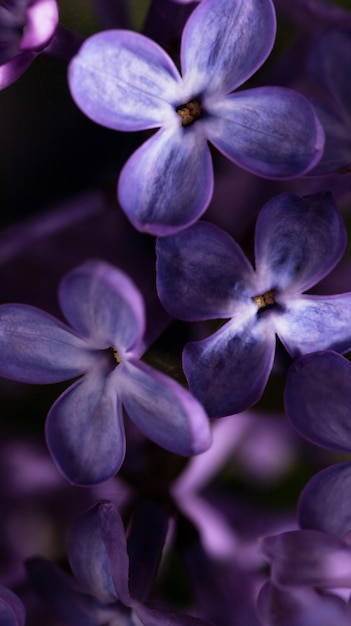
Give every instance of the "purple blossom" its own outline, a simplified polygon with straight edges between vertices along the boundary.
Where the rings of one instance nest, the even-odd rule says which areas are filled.
[[[70,65],[69,80],[72,97],[85,114],[96,122],[113,129],[125,131],[161,128],[132,155],[121,171],[118,189],[120,203],[133,225],[140,230],[162,236],[172,234],[195,222],[203,213],[211,200],[213,187],[213,167],[208,141],[235,163],[257,175],[270,178],[288,178],[302,175],[317,163],[323,151],[324,133],[310,104],[300,93],[282,87],[264,87],[231,93],[253,75],[268,57],[273,45],[276,26],[274,8],[271,0],[204,0],[194,10],[184,28],[180,53],[182,76],[168,55],[153,41],[140,34],[124,30],[112,30],[95,34],[85,42]]]
[[[16,594],[4,586],[0,584],[0,622],[1,626],[24,626],[25,622],[25,610],[23,604]]]
[[[351,293],[332,296],[314,296],[302,294],[332,270],[342,255],[345,245],[345,229],[329,193],[302,198],[286,192],[270,200],[261,210],[256,224],[255,247],[256,271],[252,267],[240,247],[226,233],[209,223],[201,222],[178,234],[157,240],[157,287],[160,299],[166,310],[176,318],[188,321],[216,319],[228,320],[214,334],[203,340],[186,344],[183,354],[183,366],[191,391],[202,402],[211,418],[241,412],[259,400],[273,365],[276,333],[292,357],[326,348],[345,351],[351,347]]]
[[[5,304],[0,307],[0,373],[4,377],[29,383],[52,383],[80,376],[56,401],[49,412],[46,424],[47,443],[53,457],[64,475],[75,484],[93,484],[107,480],[121,467],[125,452],[125,440],[122,407],[145,435],[161,446],[177,454],[190,455],[204,451],[210,444],[210,431],[207,417],[201,406],[189,393],[173,380],[139,360],[145,350],[143,339],[145,327],[145,313],[141,295],[129,278],[119,270],[103,262],[91,261],[73,270],[64,277],[59,290],[59,299],[62,310],[72,329],[35,307],[16,304]]]
[[[28,563],[29,574],[36,587],[41,591],[68,625],[77,626],[98,626],[102,624],[125,626],[136,624],[143,626],[210,626],[207,621],[188,616],[151,608],[144,603],[145,598],[133,593],[132,589],[135,577],[140,575],[137,570],[142,569],[145,587],[145,580],[148,588],[153,579],[155,554],[150,548],[150,533],[155,535],[151,542],[162,543],[166,529],[160,515],[144,517],[143,526],[138,537],[128,538],[128,546],[122,521],[116,508],[111,502],[105,501],[99,503],[80,517],[71,535],[69,547],[69,560],[75,579],[41,558],[31,559]],[[145,539],[140,542],[140,535]]]
[[[53,36],[58,22],[58,8],[55,0],[8,0],[0,5],[0,89],[5,88],[19,78],[37,56],[47,45]]]

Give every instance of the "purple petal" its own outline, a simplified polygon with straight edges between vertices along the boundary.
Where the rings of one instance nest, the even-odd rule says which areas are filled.
[[[119,599],[124,603],[129,603],[128,578],[128,559],[124,527],[121,519],[114,505],[106,501],[97,504],[79,518],[70,537],[69,552],[69,559],[72,570],[78,580],[86,590],[93,594],[103,602],[113,602]],[[107,534],[107,546],[104,540]]]
[[[162,611],[148,607],[139,603],[134,603],[134,611],[141,621],[142,626],[215,626],[207,621],[197,618],[191,616]]]
[[[334,587],[351,587],[351,548],[338,537],[315,530],[298,530],[264,538],[261,542],[262,551],[271,564],[271,576],[274,583],[283,586],[307,586],[323,588]]]
[[[241,91],[221,100],[217,99],[206,103],[206,109],[210,117],[205,120],[208,139],[226,156],[241,167],[257,175],[269,178],[284,179],[300,176],[316,165],[322,155],[324,144],[324,132],[312,107],[306,98],[297,92],[283,87],[262,87],[245,91]]]
[[[44,47],[49,41],[53,35],[59,20],[58,8],[55,0],[35,0],[29,4],[26,13],[27,21],[21,41],[21,50],[29,50],[33,49],[37,50]]]
[[[340,352],[347,352],[351,347],[351,293],[332,296],[304,296],[293,299],[285,298],[281,300],[283,304],[286,300],[286,307],[282,314],[275,317],[275,329],[281,340],[290,354],[295,358],[300,355],[323,350],[334,350]]]
[[[142,362],[129,361],[123,364],[123,375],[119,380],[119,391],[121,399],[131,420],[135,423],[146,436],[159,445],[174,453],[187,456],[204,452],[211,444],[211,432],[207,416],[202,407],[189,392],[182,387],[177,382]]]
[[[76,103],[85,114],[94,121],[110,128],[127,131],[133,131],[161,126],[165,123],[176,119],[177,115],[172,103],[176,101],[179,89],[180,77],[175,65],[165,52],[154,42],[141,34],[126,30],[108,30],[94,35],[87,39],[69,66],[69,84],[72,96]]]
[[[32,63],[39,53],[36,52],[24,52],[18,56],[7,63],[0,66],[0,90],[4,89],[16,81],[28,68]]]
[[[330,193],[321,193],[310,196],[302,197],[289,193],[283,193],[273,198],[265,204],[258,217],[255,235],[255,255],[257,272],[264,277],[268,275],[272,285],[281,290],[289,290],[300,293],[314,285],[333,269],[343,254],[346,244],[346,229]]]
[[[213,188],[213,172],[211,155],[202,132],[203,128],[200,122],[184,129],[180,126],[169,127],[156,133],[135,152],[126,163],[120,175],[118,189],[119,200],[123,209],[134,226],[138,230],[160,236],[173,234],[194,222],[203,214],[211,199]]]
[[[23,604],[16,594],[15,594],[10,590],[2,585],[0,585],[0,622],[1,626],[25,626],[25,610]]]
[[[253,277],[254,272],[241,249],[229,235],[215,226],[205,222],[200,222],[173,236],[158,239],[156,246],[157,260],[157,288],[159,297],[164,307],[176,318],[186,320],[201,320],[231,317],[242,302],[245,307],[250,300],[250,295],[245,298],[246,286]]]
[[[186,84],[193,90],[193,97],[203,92],[208,93],[228,93],[248,79],[259,68],[269,55],[273,45],[276,27],[274,7],[270,0],[263,0],[258,3],[254,0],[247,0],[243,2],[239,0],[207,0],[194,10],[189,19],[183,32],[181,51],[181,64]]]
[[[351,462],[337,464],[327,468],[319,472],[307,483],[300,496],[298,506],[298,516],[301,528],[312,528],[342,537],[351,529],[351,504],[350,500],[351,486]]]
[[[52,383],[70,379],[87,371],[95,363],[95,355],[90,350],[86,342],[80,338],[65,325],[43,311],[27,305],[5,304],[0,307],[0,376],[28,383]]]
[[[350,428],[351,424],[351,364],[343,357],[333,352],[320,352],[302,357],[296,360],[290,368],[287,377],[285,392],[285,407],[287,415],[297,430],[305,437],[318,445],[341,451],[350,452],[351,448]]]
[[[243,411],[257,402],[260,398],[266,385],[273,363],[275,348],[275,335],[271,325],[260,322],[255,316],[246,319],[228,322],[214,334],[205,340],[186,344],[183,354],[183,368],[189,383],[190,390],[201,402],[210,417],[221,417]]]
[[[309,63],[309,70],[314,77],[326,91],[338,104],[342,115],[346,124],[350,124],[351,118],[351,87],[349,79],[349,61],[351,54],[351,33],[340,29],[327,32],[315,45],[310,56]]]
[[[117,472],[123,461],[125,453],[125,438],[121,407],[116,394],[115,372],[108,376],[101,365],[78,381],[59,397],[49,412],[46,424],[46,436],[49,449],[60,470],[71,483],[79,485],[92,485],[106,481]]]
[[[351,138],[348,129],[350,122],[346,122],[330,107],[320,101],[313,100],[313,105],[325,132],[325,145],[323,155],[321,159],[318,163],[308,174],[312,176],[317,176],[341,171],[345,168],[350,167],[351,161]]]
[[[136,287],[126,274],[111,265],[102,261],[90,261],[68,273],[63,279],[60,286],[59,297],[61,308],[66,318],[80,333],[89,338],[96,348],[103,349],[112,346],[122,353],[131,352],[139,356],[145,325],[144,303],[140,294]]]

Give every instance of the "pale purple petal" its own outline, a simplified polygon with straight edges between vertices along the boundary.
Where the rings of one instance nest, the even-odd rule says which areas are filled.
[[[102,261],[90,261],[66,274],[61,283],[59,291],[59,299],[62,310],[68,321],[98,349],[104,349],[112,346],[123,354],[132,352],[139,355],[141,343],[145,327],[144,303],[138,290],[129,277],[120,270],[109,264]]]
[[[118,599],[129,604],[128,579],[128,559],[124,527],[115,505],[106,501],[97,504],[79,518],[71,534],[69,546],[69,561],[73,572],[77,579],[85,589],[104,602],[113,602]],[[107,534],[107,546],[104,540]]]
[[[134,611],[141,621],[142,626],[215,626],[206,620],[205,620],[182,614],[178,614],[171,612],[162,611],[148,607],[139,603],[134,603]]]
[[[300,197],[291,193],[283,193],[269,200],[260,212],[256,223],[255,242],[255,254],[257,273],[263,277],[270,276],[271,286],[281,290],[287,290],[300,293],[314,285],[333,269],[343,254],[346,244],[346,231],[343,221],[338,212],[333,199],[330,193],[320,193],[312,196]]]
[[[33,49],[37,50],[44,47],[49,41],[53,35],[59,20],[58,8],[55,0],[37,0],[30,2],[26,12],[26,16],[27,20],[20,46],[21,50],[29,50]]]
[[[271,565],[271,577],[275,584],[285,586],[307,586],[323,588],[334,587],[351,587],[351,548],[338,537],[314,529],[292,531],[264,538],[261,542],[261,549]]]
[[[198,222],[191,227],[173,236],[158,239],[156,246],[157,260],[157,286],[158,294],[163,305],[175,318],[186,320],[200,320],[232,317],[239,305],[250,307],[251,295],[247,295],[247,286],[253,278],[254,272],[241,249],[229,235],[210,223]]]
[[[76,103],[85,114],[94,121],[110,128],[127,131],[158,127],[177,117],[173,104],[177,101],[180,78],[178,71],[170,58],[155,42],[136,32],[125,30],[109,30],[95,34],[85,41],[69,68],[69,84],[72,96]]]
[[[275,329],[282,342],[290,354],[295,358],[300,355],[323,350],[333,350],[344,353],[351,348],[351,293],[332,296],[304,296],[293,298],[285,297],[281,298],[281,302],[285,308],[283,312],[274,318]]]
[[[203,92],[210,93],[216,92],[228,93],[248,79],[262,64],[266,60],[272,48],[275,36],[276,25],[274,8],[271,0],[221,0],[208,0],[193,11],[183,31],[181,51],[181,65],[186,84],[193,89],[193,98]]]
[[[25,626],[25,609],[21,601],[16,594],[9,589],[2,585],[0,585],[0,622],[1,626]]]
[[[28,68],[37,56],[38,54],[37,52],[27,51],[29,52],[24,52],[15,58],[5,64],[0,66],[0,90],[4,89],[16,81]]]
[[[39,309],[27,305],[11,304],[0,305],[0,376],[28,383],[51,383],[66,380],[82,374],[94,365],[95,356],[85,341],[79,337],[61,322]]]
[[[205,120],[208,139],[226,156],[241,167],[257,175],[269,178],[284,179],[300,176],[316,165],[322,155],[324,144],[324,132],[312,107],[306,98],[297,92],[283,87],[262,87],[244,91],[240,91],[221,100],[213,97],[211,102],[206,101],[205,105],[209,115]]]
[[[351,530],[351,501],[350,497],[351,489],[351,462],[346,462],[329,467],[319,472],[307,483],[300,496],[298,504],[298,515],[299,523],[302,528],[313,528],[342,537]]]
[[[122,364],[123,374],[119,379],[119,393],[122,401],[130,418],[146,436],[159,445],[174,453],[187,456],[200,453],[206,450],[211,445],[211,434],[208,418],[202,407],[191,394],[174,380],[144,363],[131,360]]]
[[[347,452],[351,452],[351,363],[343,357],[333,352],[322,352],[307,355],[296,360],[290,368],[288,373],[285,391],[285,406],[287,415],[297,430],[305,437],[318,445],[337,450]]]
[[[213,172],[211,155],[202,131],[203,126],[199,123],[185,129],[178,125],[157,132],[132,155],[123,168],[119,178],[118,194],[121,205],[134,227],[141,231],[161,236],[173,234],[196,221],[205,211],[211,199],[213,188]]]
[[[183,354],[183,368],[188,381],[190,389],[203,405],[209,416],[215,418],[241,412],[256,403],[260,398],[266,385],[273,363],[275,348],[275,338],[274,331],[269,323],[259,322],[256,315],[247,319],[228,322],[214,334],[205,340],[186,344]]]
[[[92,485],[106,481],[116,473],[122,464],[125,453],[125,438],[121,407],[116,395],[114,373],[106,378],[106,370],[101,366],[85,376],[61,395],[52,407],[48,415],[46,426],[47,443],[50,451],[60,470],[71,483],[82,485]]]

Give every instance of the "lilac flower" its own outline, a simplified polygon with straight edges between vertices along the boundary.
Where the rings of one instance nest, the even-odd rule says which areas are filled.
[[[265,87],[231,93],[255,73],[270,53],[275,35],[275,16],[272,0],[204,0],[195,8],[185,26],[181,44],[182,77],[170,58],[157,44],[140,34],[122,30],[112,30],[95,34],[85,42],[70,66],[69,83],[73,99],[86,115],[96,122],[113,129],[127,131],[161,128],[130,157],[121,172],[118,189],[120,203],[133,225],[139,230],[159,235],[169,235],[193,223],[203,214],[211,199],[213,186],[213,167],[207,140],[236,164],[258,175],[270,178],[287,178],[301,175],[316,164],[322,154],[324,134],[311,106],[301,94],[285,88]]]
[[[157,240],[157,287],[160,299],[167,311],[177,318],[190,321],[217,319],[229,320],[212,335],[204,340],[188,343],[183,351],[183,366],[191,391],[202,402],[211,418],[243,411],[259,399],[264,389],[273,364],[276,333],[292,357],[329,347],[344,352],[351,347],[351,293],[332,296],[300,295],[315,284],[333,268],[342,255],[345,245],[345,229],[329,193],[302,198],[286,192],[270,200],[261,210],[256,225],[255,244],[256,272],[252,267],[237,244],[226,233],[209,223],[200,222],[180,233]]]
[[[0,89],[5,88],[19,78],[32,62],[40,51],[48,44],[54,34],[58,21],[58,9],[56,0],[8,0],[0,5]]]
[[[20,599],[10,590],[2,585],[0,585],[0,622],[1,626],[24,626],[25,622],[25,609]]]
[[[118,470],[124,460],[125,446],[122,406],[145,435],[161,446],[178,454],[189,455],[201,452],[210,445],[210,432],[207,417],[199,403],[184,389],[174,381],[139,360],[145,349],[143,341],[145,315],[142,299],[136,287],[125,274],[104,262],[91,261],[66,274],[61,284],[59,295],[61,308],[72,329],[39,309],[19,304],[5,304],[0,307],[0,374],[8,378],[30,383],[52,383],[80,376],[56,401],[49,412],[46,425],[47,442],[52,455],[61,470],[70,481],[77,484],[93,484],[107,480]]]
[[[349,77],[349,61],[351,54],[351,30],[334,29],[324,34],[315,45],[309,59],[309,71],[323,89],[328,97],[328,102],[316,98],[313,102],[314,106],[325,131],[325,149],[321,160],[310,173],[314,175],[320,175],[332,172],[350,171],[351,165],[351,91]]]
[[[207,621],[188,616],[151,608],[145,604],[145,591],[141,594],[132,592],[137,577],[143,576],[143,587],[149,589],[155,571],[155,544],[150,551],[150,534],[153,533],[152,543],[162,543],[166,529],[159,515],[152,512],[150,517],[145,517],[137,535],[128,538],[128,547],[122,521],[115,506],[111,502],[105,501],[99,503],[80,517],[72,534],[69,546],[69,560],[75,579],[42,559],[36,558],[28,561],[29,574],[36,587],[42,592],[68,626],[98,626],[102,624],[125,626],[136,624],[143,626],[210,626]]]

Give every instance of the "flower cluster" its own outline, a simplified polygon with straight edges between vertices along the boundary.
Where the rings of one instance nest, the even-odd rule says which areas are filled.
[[[351,199],[351,91],[348,73],[351,50],[351,14],[330,0],[149,0],[96,0],[74,6],[64,0],[6,0],[0,4],[0,99],[4,123],[2,183],[5,208],[0,233],[0,626],[300,626],[351,626],[351,556],[350,461],[339,455],[350,454],[351,363],[351,277],[348,245]]]

